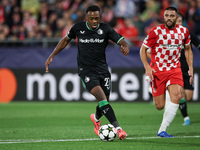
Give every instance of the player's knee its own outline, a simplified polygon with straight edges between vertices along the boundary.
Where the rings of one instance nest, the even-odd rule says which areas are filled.
[[[156,106],[157,110],[161,110],[165,107],[157,107]]]
[[[185,99],[186,97],[186,101],[191,101],[193,97],[194,96],[186,96]]]
[[[165,99],[162,97],[154,97],[155,107],[156,105],[157,110],[162,110],[164,108],[165,104]]]
[[[178,92],[176,95],[177,99],[181,100],[184,96],[185,95],[181,92]]]
[[[186,101],[191,101],[193,97],[193,92],[188,93],[190,92],[186,93],[185,96]]]
[[[157,110],[161,110],[165,107],[161,105],[156,105]]]

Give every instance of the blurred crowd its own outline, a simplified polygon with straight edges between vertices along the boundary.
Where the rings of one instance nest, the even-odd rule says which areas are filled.
[[[200,0],[0,0],[0,41],[11,40],[17,40],[22,41],[26,39],[56,38],[60,38],[65,36],[73,24],[78,22],[85,21],[85,11],[88,6],[92,4],[98,5],[101,9],[101,17],[102,21],[111,25],[114,29],[128,40],[132,45],[139,46],[141,41],[140,37],[144,37],[148,32],[151,28],[163,22],[163,15],[165,8],[169,6],[173,6],[177,8],[181,12],[185,19],[184,26],[187,26],[188,28],[199,36],[200,36]]]

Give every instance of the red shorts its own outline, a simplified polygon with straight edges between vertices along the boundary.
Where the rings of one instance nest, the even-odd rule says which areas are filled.
[[[173,69],[169,71],[166,71],[153,73],[154,79],[151,83],[152,91],[152,93],[153,97],[161,95],[165,93],[166,89],[167,86],[173,84],[178,84],[182,86],[182,87],[184,86],[182,73],[181,68],[175,68],[177,69]]]

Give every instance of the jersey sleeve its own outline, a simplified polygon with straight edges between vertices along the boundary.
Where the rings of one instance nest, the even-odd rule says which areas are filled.
[[[75,39],[76,37],[76,27],[77,29],[76,25],[77,24],[73,25],[71,29],[69,31],[66,36],[69,38],[67,39]]]
[[[152,28],[146,37],[143,42],[143,45],[148,48],[150,48],[154,46],[157,40],[157,36],[153,29]]]
[[[124,37],[117,33],[113,28],[108,25],[107,24],[108,28],[109,31],[108,32],[109,39],[110,39],[114,42],[118,44],[123,38],[124,40]]]
[[[185,39],[184,43],[186,44],[184,45],[189,45],[191,41],[191,38],[189,30],[186,28]]]

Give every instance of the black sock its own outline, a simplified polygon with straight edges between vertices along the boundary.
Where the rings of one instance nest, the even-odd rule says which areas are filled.
[[[116,118],[115,114],[112,108],[108,103],[107,105],[105,105],[101,107],[100,108],[103,113],[105,116],[109,121],[115,128],[119,126],[119,125]]]
[[[99,105],[97,105],[96,110],[96,114],[95,115],[96,119],[100,120],[99,119],[103,116],[103,114],[100,108],[99,109]]]
[[[183,102],[179,104],[179,108],[181,112],[181,113],[184,118],[188,116],[187,110],[187,106],[186,102]]]

